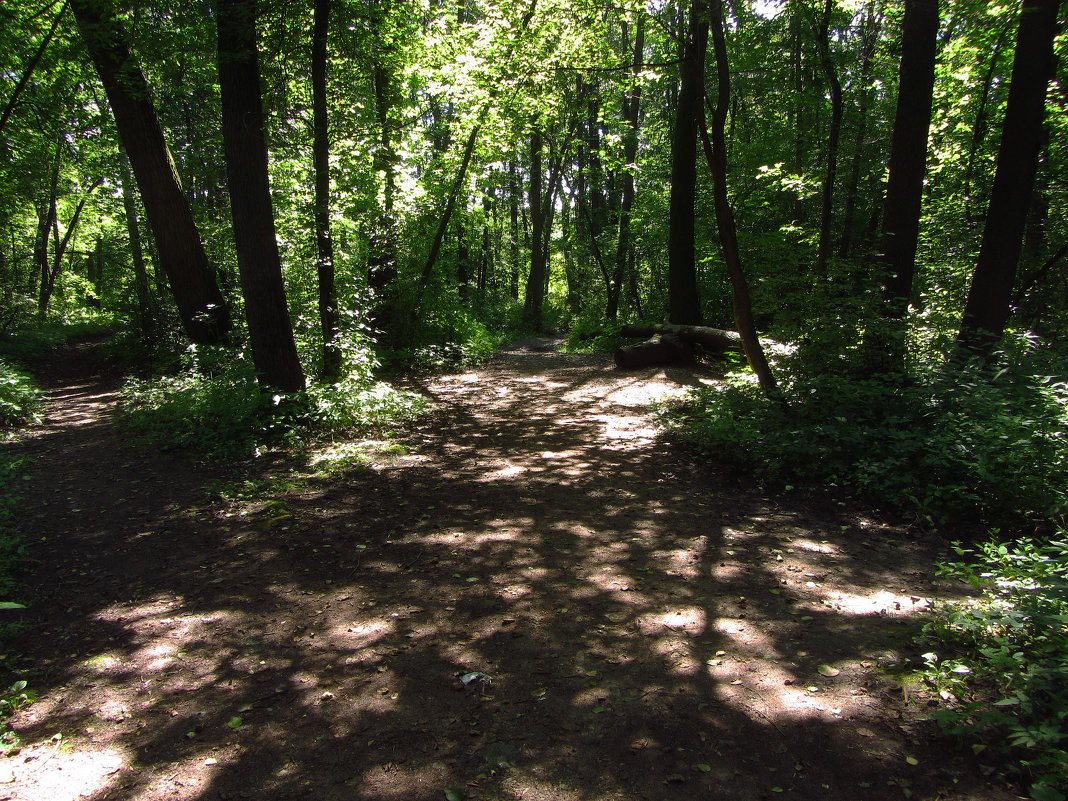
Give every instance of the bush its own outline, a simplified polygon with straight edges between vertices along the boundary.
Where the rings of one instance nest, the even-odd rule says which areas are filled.
[[[174,375],[144,380],[132,379],[124,390],[123,419],[127,427],[147,443],[162,450],[178,449],[213,458],[239,458],[252,456],[259,447],[274,446],[332,431],[365,428],[380,428],[419,415],[426,406],[421,396],[395,389],[370,377],[376,364],[368,349],[360,351],[359,359],[346,349],[347,360],[352,366],[343,379],[332,385],[314,385],[304,392],[287,396],[266,394],[258,387],[252,362],[228,349],[191,346],[186,352],[184,370]]]
[[[149,379],[130,379],[123,391],[122,419],[126,427],[148,444],[161,450],[180,449],[215,458],[250,456],[257,445],[266,439],[272,423],[272,399],[260,391],[251,362],[227,349],[191,345],[186,352],[184,369],[177,374]]]
[[[816,370],[803,352],[781,355],[775,366],[787,407],[764,397],[749,372],[730,373],[725,386],[701,390],[665,410],[661,419],[681,440],[721,462],[726,460],[767,480],[824,482],[867,497],[880,505],[917,514],[931,522],[965,519],[1005,525],[1029,518],[1045,518],[1065,511],[1068,487],[1068,384],[1035,371],[1041,350],[1033,345],[1003,356],[996,374],[934,362],[912,365],[908,374],[866,377],[861,349],[835,349],[836,357],[823,354]]]
[[[1063,801],[1068,786],[1068,684],[1063,680],[1068,671],[1068,540],[1063,538],[1044,543],[1025,538],[1011,544],[990,542],[975,550],[953,546],[958,559],[940,564],[940,574],[969,582],[981,595],[969,601],[946,603],[936,608],[937,620],[926,627],[926,639],[940,651],[925,654],[925,676],[949,706],[935,714],[938,720],[952,732],[979,739],[976,751],[999,761],[1030,784],[1031,797],[1038,801]]]
[[[9,427],[19,425],[36,420],[40,406],[40,393],[32,380],[25,374],[0,361],[0,427]]]

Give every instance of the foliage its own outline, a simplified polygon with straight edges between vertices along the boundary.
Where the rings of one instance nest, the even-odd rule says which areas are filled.
[[[13,572],[24,551],[21,537],[17,531],[18,511],[20,503],[17,487],[26,474],[27,459],[3,453],[0,457],[0,599],[8,599],[16,588]]]
[[[934,359],[913,361],[907,374],[870,373],[871,355],[859,341],[831,347],[815,336],[805,346],[777,359],[786,406],[764,397],[748,372],[731,373],[724,386],[700,390],[662,412],[662,420],[681,440],[719,461],[729,461],[766,479],[791,482],[819,480],[936,523],[957,519],[1006,523],[1064,513],[1068,503],[1068,388],[1063,379],[1035,372],[1050,350],[1033,343],[1004,354],[994,375],[975,366],[960,367]]]
[[[182,370],[171,375],[147,379],[131,379],[124,390],[123,419],[127,428],[153,446],[163,450],[178,449],[213,458],[251,457],[259,447],[282,445],[327,432],[363,428],[381,428],[421,414],[426,405],[421,396],[398,390],[371,377],[375,361],[369,352],[346,350],[353,367],[341,381],[330,385],[313,385],[303,393],[287,396],[264,394],[257,383],[254,368],[246,357],[227,348],[189,346]]]
[[[40,393],[31,378],[0,360],[0,429],[36,420],[40,403]]]
[[[998,761],[1027,780],[1034,801],[1063,801],[1068,790],[1068,686],[1064,681],[1068,663],[1068,531],[1061,529],[1060,536],[1047,542],[1024,538],[1009,543],[990,541],[975,549],[954,545],[956,559],[940,564],[941,575],[966,581],[980,594],[966,601],[946,602],[936,609],[937,619],[926,628],[925,639],[939,651],[925,654],[925,676],[949,706],[935,714],[949,731],[980,740],[975,750]]]
[[[251,363],[227,349],[191,345],[187,351],[184,369],[176,374],[148,379],[131,379],[123,390],[123,421],[128,428],[148,444],[162,450],[179,449],[217,458],[249,456],[266,436],[271,424],[271,398],[260,392]]]

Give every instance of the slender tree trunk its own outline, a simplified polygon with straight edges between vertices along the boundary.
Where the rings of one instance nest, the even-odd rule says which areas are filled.
[[[884,209],[882,255],[885,271],[885,291],[888,315],[893,318],[904,318],[912,294],[932,106],[939,16],[938,0],[906,0],[903,28],[899,87],[889,163],[889,171]]]
[[[520,190],[517,167],[513,160],[509,164],[509,244],[510,248],[509,283],[509,297],[514,301],[519,301],[520,246],[521,234],[519,220],[520,198]]]
[[[626,269],[631,249],[631,221],[635,195],[635,173],[638,149],[640,105],[641,93],[639,77],[644,57],[644,42],[645,20],[643,15],[639,15],[635,28],[635,37],[633,46],[631,84],[624,97],[623,104],[624,140],[624,162],[618,224],[618,234],[614,268],[607,301],[606,316],[608,320],[616,320],[618,313]],[[624,25],[624,40],[629,39]]]
[[[266,389],[294,392],[304,389],[305,379],[297,352],[288,310],[274,223],[268,173],[268,151],[264,134],[257,41],[257,5],[255,0],[218,0],[217,12],[219,77],[223,116],[223,139],[235,241],[252,353],[261,385]]]
[[[439,224],[422,272],[412,310],[410,322],[414,323],[419,307],[442,248],[457,201],[466,178],[481,125],[476,124],[472,129],[466,142],[462,160],[451,188],[444,208],[439,216]]]
[[[52,224],[56,234],[56,238],[51,268],[48,272],[47,281],[42,284],[39,312],[41,317],[45,316],[49,302],[53,294],[58,276],[62,269],[63,258],[76,230],[86,203],[93,192],[102,183],[102,179],[97,179],[87,189],[80,200],[62,238],[58,237],[58,222],[55,216],[54,207],[52,214]]]
[[[22,73],[0,115],[0,133],[2,133],[17,104],[22,92],[32,76],[52,39],[66,11],[68,3],[64,2],[54,19],[47,33]]]
[[[732,286],[732,305],[735,322],[749,366],[753,370],[764,393],[771,398],[777,393],[777,386],[756,331],[748,285],[742,268],[734,215],[728,199],[725,124],[731,97],[730,76],[724,32],[722,0],[711,0],[710,28],[717,65],[718,90],[710,138],[701,119],[705,153],[712,176],[715,214],[725,261]]]
[[[137,322],[140,332],[144,335],[150,333],[153,327],[153,317],[152,300],[140,231],[140,222],[138,213],[132,172],[129,167],[128,159],[123,152],[122,179],[122,197],[134,271],[135,289],[137,300]]]
[[[330,191],[328,106],[327,95],[328,35],[331,0],[315,0],[314,9],[311,74],[313,95],[314,220],[317,249],[318,308],[323,344],[321,378],[328,383],[336,382],[341,376],[342,356],[338,340],[339,332],[339,319],[333,247],[330,224]]]
[[[872,69],[881,26],[881,17],[877,16],[875,0],[869,0],[868,9],[863,23],[861,64],[857,80],[860,87],[857,104],[857,118],[853,146],[853,157],[845,193],[846,200],[842,220],[842,235],[838,253],[840,258],[847,259],[852,255],[854,245],[857,239],[856,222],[861,176],[865,164],[866,139],[868,131],[868,118],[871,99],[873,93],[870,87]]]
[[[842,90],[840,81],[830,48],[830,24],[832,12],[835,6],[834,0],[826,0],[820,31],[817,40],[821,63],[828,86],[831,103],[831,116],[828,137],[826,166],[822,192],[820,231],[815,269],[818,276],[826,276],[828,262],[832,248],[833,226],[833,209],[838,163],[840,137],[843,109]]]
[[[224,342],[231,327],[230,314],[210,266],[187,200],[184,195],[154,107],[146,80],[129,48],[126,32],[115,16],[109,0],[70,0],[78,26],[105,90],[120,135],[138,182],[149,223],[156,241],[160,265],[168,276],[183,327],[190,339],[196,343],[213,344]]]
[[[1058,0],[1024,0],[1020,16],[1011,81],[995,175],[979,256],[967,298],[957,342],[963,352],[986,360],[1002,335],[1011,310],[1010,303],[1037,166],[1048,83],[1053,74],[1054,59],[1053,44],[1057,31]]]
[[[531,220],[531,261],[526,288],[524,314],[526,323],[535,331],[541,331],[546,271],[546,253],[542,246],[545,223],[545,217],[543,204],[542,169],[542,134],[536,126],[531,131],[529,147],[530,153],[529,205]]]
[[[970,230],[976,225],[973,196],[976,156],[986,137],[988,126],[988,107],[992,86],[999,62],[1000,54],[1010,29],[1006,26],[999,33],[991,53],[989,63],[977,94],[979,99],[971,134],[968,153],[965,159],[963,175],[963,190],[965,221]]]
[[[696,162],[699,122],[704,113],[703,80],[708,31],[708,9],[704,0],[692,0],[685,56],[680,66],[681,77],[672,152],[671,187],[669,212],[668,273],[668,321],[677,324],[701,324],[701,312],[696,269],[695,219],[696,187],[697,183]]]

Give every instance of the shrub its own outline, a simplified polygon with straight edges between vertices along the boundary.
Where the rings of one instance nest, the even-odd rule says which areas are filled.
[[[969,582],[981,594],[969,601],[946,603],[936,608],[937,619],[926,627],[926,640],[941,651],[925,654],[925,676],[949,705],[935,716],[951,732],[978,738],[977,751],[997,760],[1029,782],[1031,795],[1036,801],[1063,801],[1068,788],[1068,687],[1064,680],[1068,672],[1068,542],[1062,529],[1060,538],[1046,543],[1023,538],[1013,543],[989,542],[974,550],[955,545],[956,560],[944,562],[939,568],[941,574]]]
[[[822,481],[865,496],[881,505],[917,514],[932,522],[966,519],[1009,524],[1025,518],[1046,518],[1064,511],[1068,490],[1068,386],[1061,380],[1034,372],[1040,354],[1034,346],[1003,357],[998,371],[992,375],[971,366],[963,369],[936,362],[912,365],[908,374],[865,377],[860,349],[834,351],[842,356],[821,355],[816,370],[802,353],[787,354],[777,360],[778,377],[788,407],[764,398],[749,372],[730,373],[724,386],[700,390],[662,412],[662,420],[675,435],[698,450],[773,481]]]
[[[25,374],[0,361],[0,427],[11,427],[36,420],[40,405],[40,393],[32,380]]]

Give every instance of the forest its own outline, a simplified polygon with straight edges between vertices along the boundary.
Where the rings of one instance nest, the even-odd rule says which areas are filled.
[[[916,618],[913,648],[887,674],[928,701],[942,738],[983,764],[968,798],[1068,798],[1068,629],[1068,36],[1060,0],[214,0],[4,0],[0,5],[0,580],[0,612],[22,617],[2,630],[9,689],[0,696],[4,749],[18,753],[20,715],[46,707],[49,683],[23,644],[34,635],[35,583],[79,574],[77,551],[39,553],[29,511],[50,461],[27,444],[79,373],[113,376],[115,437],[91,446],[183,461],[204,486],[236,468],[245,483],[216,493],[224,504],[252,503],[267,542],[292,514],[308,483],[262,466],[272,458],[316,464],[316,481],[354,481],[380,459],[391,477],[422,435],[456,492],[429,505],[447,481],[413,477],[405,500],[448,527],[447,500],[469,492],[449,448],[516,467],[527,434],[512,432],[513,417],[544,421],[542,455],[572,453],[557,437],[601,407],[582,407],[558,423],[554,380],[581,398],[578,365],[598,365],[588,381],[668,381],[694,370],[685,390],[657,402],[641,475],[678,514],[706,495],[751,497],[754,520],[773,519],[768,500],[818,518],[827,509],[864,510],[830,528],[910,553],[934,581],[958,588]],[[521,749],[477,781],[449,773],[425,798],[529,798],[502,777],[532,754]],[[626,502],[599,484],[561,525],[591,527],[589,504]],[[548,373],[521,376],[499,367],[514,343]],[[942,798],[933,778],[911,785],[894,776],[892,796]],[[622,482],[636,481],[629,462],[586,455]],[[603,799],[590,777],[567,794],[547,779],[553,797]],[[467,665],[464,683],[492,696],[490,670]],[[447,382],[452,374],[480,376],[482,396]],[[417,783],[363,793],[424,798]],[[363,525],[390,518],[366,493]],[[582,485],[570,463],[555,479],[570,492]],[[433,546],[423,545],[396,563],[408,573]],[[509,504],[486,496],[483,524]],[[259,786],[265,798],[296,791],[285,783]],[[683,769],[720,776],[713,759]],[[771,792],[801,792],[780,773]],[[509,392],[530,405],[502,411]],[[828,656],[817,673],[840,675]],[[823,798],[852,797],[836,784]],[[402,538],[382,523],[384,544]],[[670,591],[697,598],[694,583]]]

